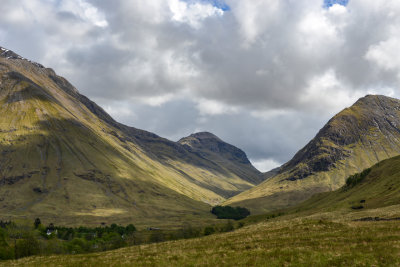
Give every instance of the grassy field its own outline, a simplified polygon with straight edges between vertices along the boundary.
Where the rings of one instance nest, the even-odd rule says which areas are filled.
[[[230,233],[212,235],[207,237],[146,245],[136,246],[102,253],[24,258],[17,261],[1,262],[0,266],[289,266],[350,266],[400,266],[400,221],[383,221],[361,222],[352,220],[365,216],[379,214],[379,209],[373,212],[353,212],[342,218],[339,213],[320,214],[298,219],[277,218],[251,225]]]
[[[365,176],[356,183],[332,192],[320,194],[294,208],[274,213],[252,216],[243,220],[244,227],[235,231],[198,238],[135,246],[99,253],[75,255],[65,255],[23,258],[16,261],[1,262],[0,266],[311,266],[400,266],[400,207],[399,190],[400,156],[376,164]]]

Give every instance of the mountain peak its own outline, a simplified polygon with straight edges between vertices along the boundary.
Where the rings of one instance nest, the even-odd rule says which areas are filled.
[[[37,67],[41,68],[45,68],[44,66],[38,63],[25,58],[19,55],[11,50],[5,48],[0,46],[0,57],[2,57],[10,60],[23,60],[28,62],[31,63]]]
[[[382,95],[373,95],[369,94],[357,100],[352,107],[363,106],[361,107],[382,109],[392,108],[399,105],[399,100],[397,99]]]
[[[199,132],[190,135],[179,140],[178,142],[190,151],[198,154],[205,158],[211,159],[214,162],[224,162],[228,169],[235,173],[239,174],[243,177],[246,177],[246,180],[252,182],[253,184],[257,184],[264,180],[260,172],[252,166],[245,153],[240,149],[232,145],[225,142],[215,135],[209,132]]]
[[[190,135],[190,137],[193,137],[199,139],[212,139],[221,140],[220,138],[213,134],[209,132],[205,132],[207,131],[203,132],[198,132]]]

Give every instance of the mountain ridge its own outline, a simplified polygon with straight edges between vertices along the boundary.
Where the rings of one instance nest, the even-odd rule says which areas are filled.
[[[292,159],[280,167],[277,173],[259,185],[228,200],[226,204],[243,205],[252,208],[256,212],[265,212],[294,205],[305,200],[315,193],[334,190],[341,187],[344,183],[346,178],[351,175],[371,166],[380,161],[400,154],[400,118],[400,100],[380,95],[368,95],[356,101],[351,107],[343,110],[330,119],[326,124],[308,144],[296,153]]]
[[[233,173],[228,161],[215,162],[190,151],[184,146],[161,137],[155,134],[118,123],[99,106],[83,95],[63,77],[57,75],[53,70],[19,56],[13,52],[3,48],[0,56],[0,157],[0,212],[7,218],[26,216],[31,217],[53,218],[54,222],[93,223],[110,220],[117,222],[129,221],[136,217],[137,223],[176,223],[182,220],[213,219],[208,211],[211,204],[219,203],[229,197],[254,186],[244,173]],[[262,175],[250,164],[248,168],[257,175]]]

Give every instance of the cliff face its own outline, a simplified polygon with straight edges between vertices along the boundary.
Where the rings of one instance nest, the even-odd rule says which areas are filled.
[[[400,101],[389,97],[369,95],[360,99],[351,107],[345,109],[332,118],[318,133],[315,137],[288,162],[279,168],[275,175],[260,185],[230,199],[227,203],[242,202],[250,206],[254,203],[264,203],[263,211],[290,206],[309,197],[314,193],[333,190],[342,186],[348,176],[371,166],[380,161],[400,154]],[[258,197],[265,200],[257,202]]]
[[[149,132],[124,125],[117,122],[100,107],[83,95],[65,79],[59,76],[52,70],[22,57],[7,49],[0,48],[0,214],[5,218],[27,217],[47,219],[60,223],[85,223],[113,222],[143,224],[147,223],[156,224],[180,223],[184,220],[210,219],[209,204],[219,203],[232,196],[252,187],[261,180],[254,179],[245,172],[233,171],[236,159],[220,161],[192,150],[186,146],[166,139]],[[237,152],[233,146],[224,143],[224,147]],[[245,160],[245,155],[239,153],[237,161]],[[250,175],[262,175],[254,168]],[[251,165],[246,161],[246,166],[251,169]]]

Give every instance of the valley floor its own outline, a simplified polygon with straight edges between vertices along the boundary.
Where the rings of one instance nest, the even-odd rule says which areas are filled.
[[[396,220],[388,221],[353,221],[360,218],[382,216],[381,218],[394,218],[400,215],[399,205],[381,209],[358,211],[341,211],[303,216],[296,218],[285,216],[252,224],[233,232],[213,235],[201,238],[137,246],[99,253],[78,255],[70,255],[24,258],[16,261],[0,262],[0,266],[147,266],[294,266],[400,266],[400,221]]]

